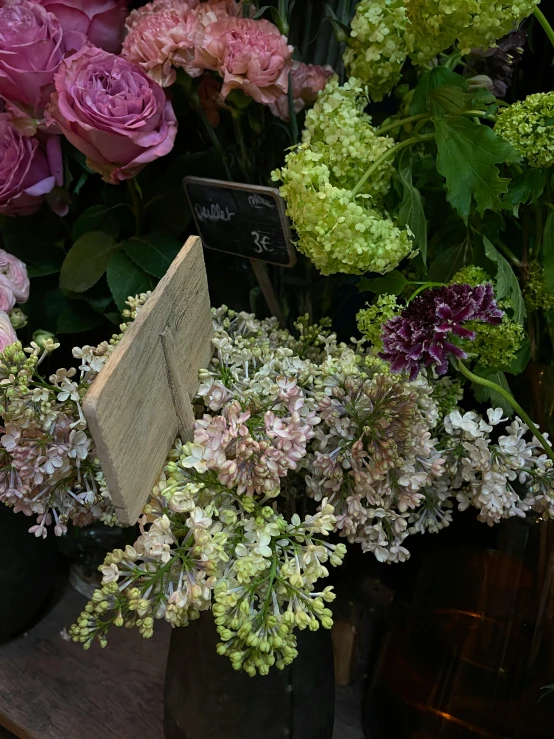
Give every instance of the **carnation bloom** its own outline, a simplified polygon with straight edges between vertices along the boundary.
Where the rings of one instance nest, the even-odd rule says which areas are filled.
[[[29,280],[25,263],[20,260],[11,254],[0,248],[0,274],[6,277],[11,285],[16,302],[24,302],[28,299],[29,293]]]
[[[288,74],[291,69],[293,48],[281,34],[277,27],[268,21],[243,18],[230,18],[208,25],[196,49],[196,63],[204,69],[216,71],[223,77],[222,98],[226,98],[233,89],[240,89],[259,103],[271,104],[288,91]]]
[[[4,310],[0,310],[0,352],[3,352],[6,347],[17,342],[17,336],[10,321],[8,314]],[[1,295],[1,282],[0,284],[0,297]]]
[[[129,17],[127,24],[128,33],[124,41],[122,54],[130,61],[140,65],[150,77],[163,87],[169,86],[175,82],[176,74],[175,67],[182,68],[192,77],[198,77],[203,71],[194,63],[195,51],[195,40],[200,28],[195,11],[187,3],[171,1],[167,2],[154,2],[132,12]]]
[[[334,71],[330,66],[325,67],[321,66],[294,62],[291,73],[292,87],[295,113],[300,112],[306,105],[315,103],[319,94],[326,86],[330,78],[334,76]],[[290,116],[288,96],[283,95],[277,99],[277,101],[269,106],[273,114],[283,120],[288,121]]]
[[[488,283],[474,287],[464,284],[455,284],[445,287],[429,289],[410,303],[401,314],[390,319],[385,323],[382,334],[383,348],[380,356],[389,362],[394,372],[410,371],[410,379],[415,379],[422,367],[435,366],[439,375],[446,374],[448,367],[448,354],[462,359],[468,356],[461,348],[452,342],[452,335],[466,340],[475,338],[475,334],[461,324],[471,320],[482,321],[495,325],[501,324],[503,312],[497,307],[492,286]]]

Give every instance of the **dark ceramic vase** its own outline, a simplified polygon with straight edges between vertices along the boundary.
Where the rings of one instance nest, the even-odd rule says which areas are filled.
[[[46,539],[38,539],[27,532],[33,521],[21,513],[14,514],[13,510],[0,503],[0,644],[28,628],[38,617],[54,587],[56,576],[56,548],[53,533]]]
[[[187,627],[174,630],[171,639],[165,685],[165,739],[286,739],[331,739],[334,719],[334,676],[332,646],[329,632],[321,629],[317,632],[300,632],[298,636],[298,658],[283,671],[272,669],[267,676],[249,677],[246,673],[234,671],[229,660],[215,653],[219,639],[211,613],[207,612]]]

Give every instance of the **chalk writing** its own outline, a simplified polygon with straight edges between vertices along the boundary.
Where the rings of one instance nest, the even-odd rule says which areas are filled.
[[[251,233],[254,238],[255,245],[255,249],[256,253],[261,254],[265,251],[266,252],[270,252],[274,250],[270,243],[270,235],[259,231],[252,231]]]
[[[255,208],[261,208],[265,207],[273,209],[276,205],[271,201],[258,194],[252,194],[248,196],[248,201],[251,206]]]
[[[207,206],[201,205],[197,203],[194,207],[196,215],[201,222],[229,222],[235,214],[234,212],[230,211],[228,207],[223,208],[217,203]]]

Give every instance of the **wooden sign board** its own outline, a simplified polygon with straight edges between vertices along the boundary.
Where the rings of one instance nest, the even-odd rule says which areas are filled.
[[[192,438],[193,413],[191,402],[199,386],[198,371],[209,364],[212,353],[212,320],[201,238],[191,236],[91,386],[84,399],[84,412],[119,520],[124,524],[133,524],[138,518],[166,461],[167,455],[178,434],[185,438]]]
[[[292,244],[289,223],[286,216],[284,202],[276,188],[249,185],[204,178],[186,177],[183,182],[196,225],[205,247],[247,258],[291,268],[296,262],[296,252]]]

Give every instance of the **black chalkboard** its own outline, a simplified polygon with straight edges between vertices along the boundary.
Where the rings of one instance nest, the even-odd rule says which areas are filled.
[[[277,189],[195,177],[186,177],[183,182],[198,231],[205,247],[286,267],[292,267],[296,262],[296,253],[291,241],[291,236],[283,201]]]

